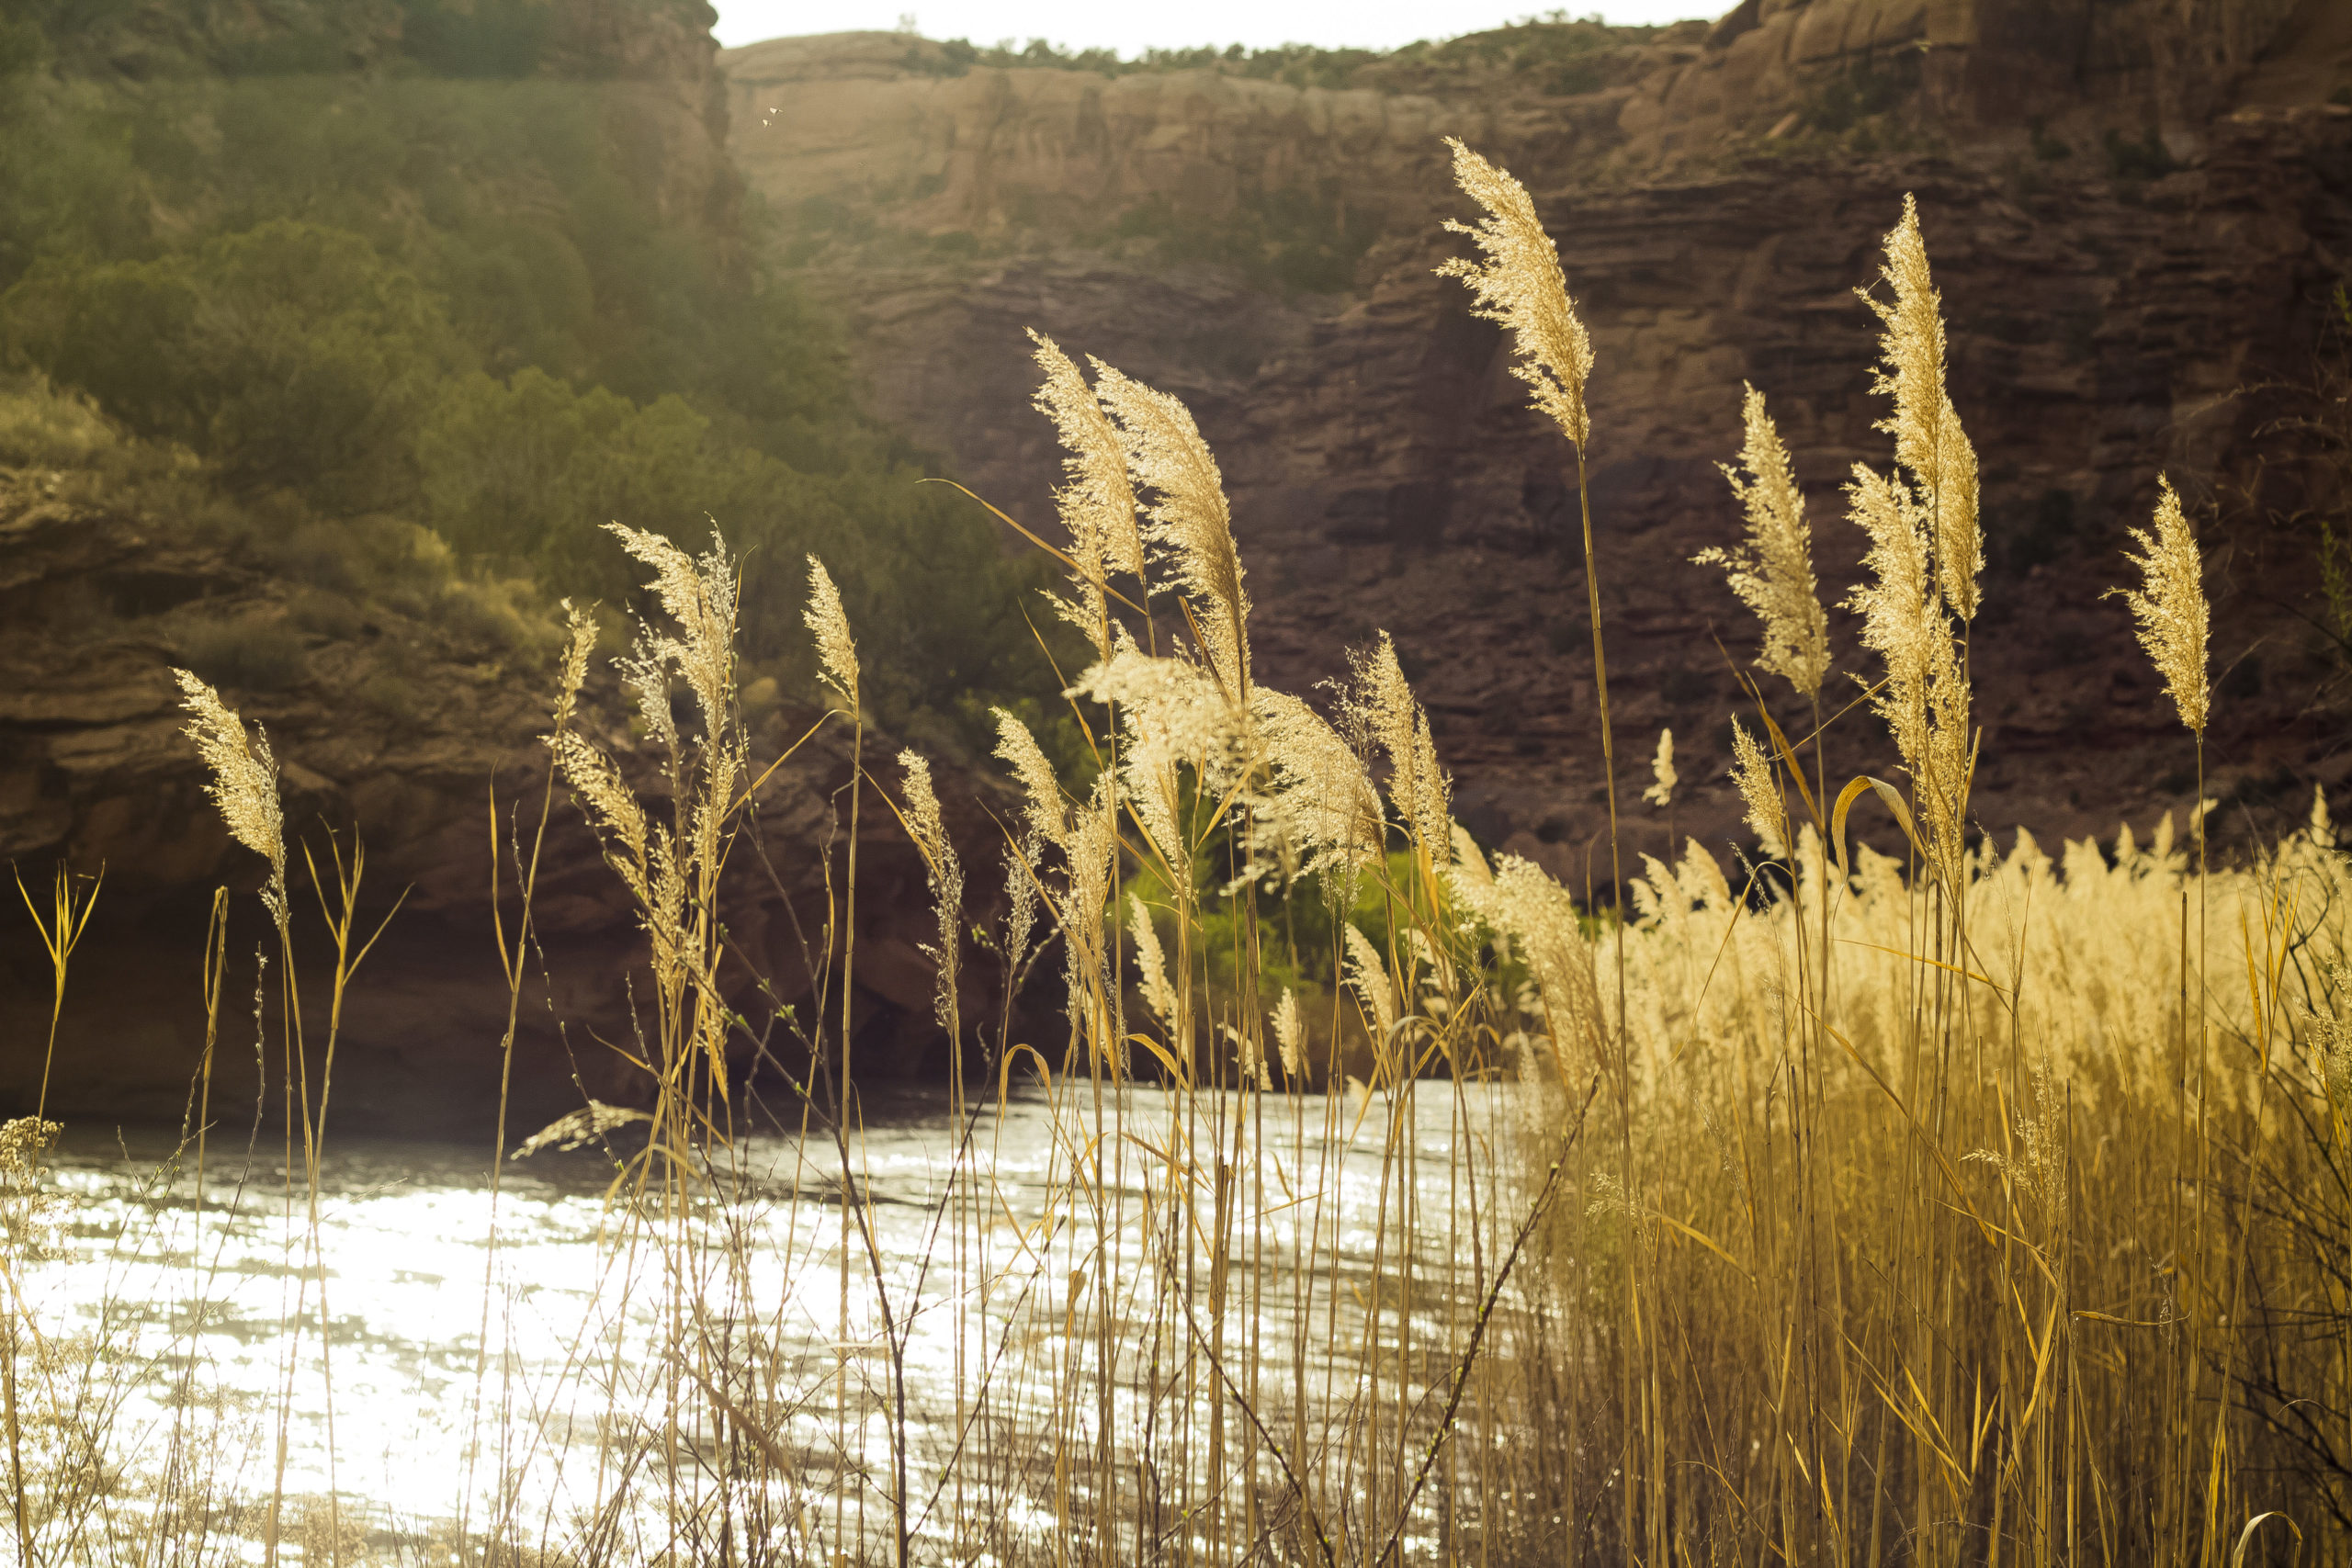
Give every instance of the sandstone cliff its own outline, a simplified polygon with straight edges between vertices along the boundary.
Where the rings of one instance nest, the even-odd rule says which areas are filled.
[[[2310,628],[2319,522],[2352,499],[2325,436],[2300,427],[2332,290],[2352,265],[2352,13],[2314,0],[2182,6],[1933,0],[1748,0],[1724,17],[1531,70],[1539,28],[1368,67],[1337,89],[1203,72],[1119,74],[956,67],[936,44],[872,34],[780,40],[727,52],[739,166],[777,213],[784,254],[849,321],[876,407],[952,457],[960,478],[1033,524],[1048,517],[1057,452],[1028,400],[1027,326],[1185,398],[1226,468],[1268,678],[1303,691],[1378,626],[1393,632],[1431,705],[1473,829],[1579,877],[1602,817],[1572,453],[1525,410],[1496,331],[1430,269],[1459,247],[1438,224],[1468,212],[1447,184],[1442,134],[1460,135],[1523,177],[1549,220],[1598,347],[1590,478],[1625,798],[1662,725],[1676,728],[1686,789],[1671,825],[1718,843],[1737,834],[1724,736],[1751,634],[1719,579],[1685,562],[1736,525],[1716,464],[1736,451],[1742,379],[1768,393],[1809,491],[1828,597],[1842,597],[1860,551],[1837,492],[1852,462],[1889,460],[1869,384],[1876,322],[1851,292],[1875,276],[1877,241],[1916,191],[1951,325],[1953,393],[1983,458],[1991,573],[1973,653],[1986,739],[1977,811],[1988,828],[2078,835],[2188,803],[2190,753],[2113,603],[2126,526],[2144,525],[2161,470],[2193,498],[2212,562],[2220,702],[2210,759],[2234,831],[2269,831],[2345,775],[2339,663]],[[1833,732],[1832,770],[1891,767],[1874,727],[1852,718]],[[1311,242],[1343,268],[1285,277],[1284,249]],[[1663,848],[1669,815],[1635,807],[1634,846]],[[1841,671],[1865,669],[1849,615],[1832,613]]]

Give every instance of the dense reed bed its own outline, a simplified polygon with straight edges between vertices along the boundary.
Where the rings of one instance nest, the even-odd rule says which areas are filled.
[[[38,1115],[0,1134],[8,1276],[6,1412],[19,1562],[1309,1563],[2199,1563],[2341,1560],[2352,1534],[2352,878],[2321,799],[2307,829],[2225,867],[2208,859],[2204,812],[2050,852],[1975,827],[1970,640],[1980,605],[1975,456],[1943,385],[1942,327],[1917,213],[1905,206],[1876,287],[1894,468],[1857,468],[1846,501],[1871,546],[1858,611],[1869,683],[1838,692],[1803,493],[1755,389],[1730,492],[1745,529],[1711,558],[1764,627],[1736,755],[1758,857],[1610,860],[1622,907],[1587,908],[1535,864],[1489,857],[1456,825],[1430,723],[1384,637],[1323,707],[1264,685],[1251,661],[1247,578],[1213,456],[1178,401],[1038,336],[1039,406],[1068,448],[1057,613],[1091,645],[1067,694],[1091,763],[1066,777],[1019,719],[1001,713],[998,751],[1021,803],[987,855],[1005,891],[977,929],[926,758],[869,756],[856,632],[814,558],[807,613],[836,724],[854,742],[831,900],[808,917],[815,1006],[778,1010],[725,936],[729,881],[763,779],[736,713],[734,562],[615,525],[647,578],[648,615],[618,669],[664,776],[644,797],[575,723],[595,624],[576,612],[551,716],[548,789],[513,840],[514,921],[494,933],[517,1010],[540,953],[529,910],[546,822],[571,796],[649,940],[635,991],[641,1095],[499,1145],[593,1145],[607,1157],[594,1290],[552,1371],[519,1371],[495,1158],[456,1495],[397,1499],[417,1526],[393,1530],[335,1484],[334,1331],[319,1196],[337,1021],[366,954],[356,845],[303,863],[338,956],[330,997],[300,997],[283,961],[262,1050],[286,1090],[277,1163],[270,1221],[239,1179],[222,1214],[208,1055],[181,1150],[106,1235],[168,1230],[182,1283],[167,1314],[46,1323],[37,1282],[69,1211]],[[920,1169],[877,1158],[854,1062],[858,824],[888,812],[922,852],[937,907],[938,1022],[956,1042],[942,1140]],[[1511,335],[1515,371],[1583,463],[1607,425],[1585,402],[1594,355],[1527,192],[1457,143],[1456,175],[1484,213],[1453,274]],[[2195,539],[2167,487],[2125,596],[2202,766],[2206,616]],[[193,1350],[231,1224],[275,1224],[284,1264],[272,1393],[235,1398]],[[185,675],[194,737],[232,834],[271,863],[265,900],[289,949],[289,860],[266,741]],[[1063,1022],[1046,1036],[966,1014],[965,965],[1059,990]],[[1585,532],[1601,764],[1616,824],[1619,778],[1589,509]],[[91,893],[62,875],[40,924],[62,993]],[[1287,909],[1324,899],[1328,987],[1302,980]],[[324,1494],[288,1495],[289,1429],[323,1424]],[[1885,763],[1849,782],[1826,775],[1818,738],[1833,723]],[[219,924],[205,966],[209,1040],[223,1029]],[[1646,798],[1668,807],[1679,782],[1661,737]]]

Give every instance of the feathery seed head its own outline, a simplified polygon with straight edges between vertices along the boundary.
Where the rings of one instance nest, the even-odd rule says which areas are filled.
[[[1507,854],[1498,860],[1490,878],[1482,881],[1457,869],[1453,884],[1463,903],[1487,925],[1512,941],[1514,952],[1526,962],[1536,984],[1564,1077],[1573,1077],[1581,1066],[1606,1060],[1607,1027],[1601,1009],[1592,946],[1585,937],[1572,897],[1555,880],[1523,857]],[[1571,1043],[1580,1047],[1583,1063],[1572,1069],[1567,1052]]]
[[[1123,636],[1112,656],[1084,671],[1064,695],[1082,695],[1105,705],[1115,705],[1127,716],[1139,741],[1159,746],[1213,777],[1223,778],[1231,767],[1231,754],[1242,744],[1244,716],[1201,665],[1185,657],[1153,657]]]
[[[1939,479],[1939,428],[1944,402],[1945,334],[1918,221],[1916,198],[1906,194],[1902,220],[1885,237],[1881,279],[1892,289],[1892,301],[1882,300],[1867,290],[1859,291],[1886,329],[1881,339],[1883,367],[1874,374],[1873,389],[1893,396],[1895,406],[1892,417],[1876,426],[1895,435],[1897,460],[1931,490]]]
[[[1037,868],[1044,846],[1034,830],[1029,830],[1016,842],[1008,842],[1004,853],[1006,900],[1003,947],[1007,974],[1018,976],[1025,959],[1039,905],[1040,893]]]
[[[1977,613],[1983,555],[1977,512],[1977,463],[1944,386],[1944,330],[1912,198],[1906,197],[1903,220],[1886,238],[1883,279],[1893,291],[1890,302],[1861,293],[1885,327],[1874,389],[1892,396],[1895,409],[1879,427],[1894,434],[1901,478],[1879,476],[1859,464],[1849,492],[1853,518],[1871,537],[1867,563],[1877,581],[1859,588],[1848,604],[1864,615],[1863,643],[1885,658],[1888,678],[1877,700],[1914,782],[1931,861],[1948,884],[1961,874],[1971,758],[1969,741],[1971,691],[1949,615],[1966,623]]]
[[[1673,741],[1670,728],[1662,728],[1653,763],[1654,782],[1644,793],[1644,798],[1662,808],[1670,806],[1679,778],[1673,761]]]
[[[1933,494],[1938,580],[1945,604],[1962,622],[1972,622],[1981,604],[1980,581],[1984,564],[1979,513],[1978,464],[1974,450],[1964,433],[1955,409],[1947,397],[1943,404],[1938,427],[1939,477]]]
[[[1964,805],[1969,784],[1969,683],[1931,575],[1929,543],[1932,515],[1908,485],[1858,464],[1849,491],[1853,519],[1872,540],[1864,563],[1874,578],[1858,586],[1847,604],[1865,616],[1861,641],[1883,659],[1888,677],[1874,702],[1914,782],[1928,844],[1940,874],[1956,874],[1964,840]]]
[[[1476,228],[1448,220],[1446,230],[1469,235],[1486,258],[1482,263],[1458,257],[1437,269],[1439,275],[1460,277],[1475,293],[1474,313],[1510,328],[1514,338],[1514,375],[1531,387],[1531,402],[1557,423],[1569,440],[1582,449],[1589,439],[1585,388],[1595,359],[1589,339],[1567,293],[1555,246],[1544,229],[1528,192],[1517,180],[1450,137],[1456,184],[1487,211]]]
[[[945,830],[928,759],[910,749],[901,750],[899,760],[907,803],[905,816],[910,831],[936,877],[956,864],[954,847]]]
[[[1471,886],[1483,888],[1492,885],[1493,874],[1468,829],[1457,822],[1452,825],[1452,841],[1453,852],[1452,873],[1456,881],[1466,879]]]
[[[207,788],[233,840],[268,860],[272,874],[261,895],[282,934],[289,916],[286,887],[286,852],[277,766],[263,728],[256,723],[250,742],[241,718],[222,702],[215,689],[189,671],[175,668],[173,672],[182,693],[182,705],[191,716],[182,733],[194,741],[213,779]]]
[[[1058,780],[1034,735],[1023,721],[1001,707],[991,709],[998,722],[999,738],[995,754],[1008,763],[1027,796],[1026,816],[1031,831],[1037,839],[1068,850],[1071,835]]]
[[[1747,820],[1768,855],[1778,859],[1786,853],[1788,838],[1785,806],[1768,758],[1746,728],[1735,717],[1733,723],[1734,761],[1732,775],[1747,806]]]
[[[1232,702],[1245,702],[1250,682],[1247,622],[1250,608],[1218,467],[1187,408],[1178,400],[1132,380],[1098,359],[1089,359],[1096,372],[1095,394],[1116,423],[1133,480],[1153,493],[1144,532],[1174,562],[1183,592],[1192,600],[1208,662]]]
[[[814,636],[820,658],[821,678],[855,708],[858,699],[859,670],[856,650],[838,590],[820,558],[811,553],[808,557],[810,598],[804,615],[804,623]]]
[[[1890,679],[1874,705],[1886,720],[1906,764],[1917,771],[1927,756],[1927,694],[1935,642],[1946,636],[1933,611],[1924,513],[1906,487],[1859,463],[1848,491],[1853,521],[1864,529],[1871,542],[1863,562],[1871,578],[1857,586],[1847,605],[1865,617],[1861,642],[1883,659]]]
[[[1895,435],[1897,463],[1908,472],[1931,512],[1936,574],[1946,604],[1963,621],[1973,620],[1978,605],[1978,581],[1983,566],[1981,530],[1977,520],[1977,461],[1946,391],[1945,332],[1919,227],[1916,199],[1906,194],[1903,220],[1886,237],[1882,278],[1894,293],[1892,302],[1859,291],[1887,329],[1881,339],[1883,367],[1873,375],[1873,390],[1892,396],[1895,409],[1875,427]]]
[[[562,729],[548,738],[557,771],[573,792],[592,827],[605,843],[606,859],[641,905],[650,905],[654,897],[648,869],[650,847],[648,823],[641,806],[607,756],[572,729]]]
[[[1119,1071],[1125,1072],[1124,1036],[1112,1021],[1102,1019],[1094,1010],[1094,998],[1109,993],[1109,953],[1104,926],[1115,895],[1114,875],[1117,845],[1115,782],[1107,774],[1099,775],[1090,799],[1070,813],[1069,831],[1063,844],[1066,870],[1064,888],[1055,903],[1064,943],[1069,1014],[1083,1033],[1097,1041],[1097,1049],[1113,1048]]]
[[[1344,927],[1350,984],[1356,989],[1365,1010],[1367,1021],[1374,1030],[1375,1042],[1385,1045],[1398,1020],[1398,1002],[1383,957],[1362,931],[1351,923]]]
[[[584,682],[587,663],[597,638],[597,629],[592,612],[575,606],[570,598],[560,601],[567,615],[567,643],[560,668],[559,694],[553,714],[554,728],[560,732],[567,728],[576,708],[578,695]]]
[[[2145,554],[2127,557],[2142,570],[2143,591],[2112,590],[2123,597],[2137,624],[2138,637],[2165,683],[2185,727],[2200,736],[2208,722],[2210,707],[2207,648],[2209,616],[2201,582],[2201,560],[2191,527],[2167,479],[2160,478],[2160,494],[2153,532],[2133,528],[2131,536]]]
[[[1138,895],[1130,890],[1128,897],[1131,932],[1136,948],[1138,987],[1146,1005],[1165,1028],[1174,1028],[1178,999],[1168,976],[1163,951],[1148,910]]]
[[[1032,404],[1053,422],[1068,455],[1063,461],[1069,482],[1057,492],[1057,504],[1068,533],[1080,600],[1070,617],[1097,643],[1098,656],[1108,656],[1103,627],[1106,575],[1115,569],[1141,578],[1145,570],[1143,544],[1136,516],[1136,499],[1129,478],[1125,443],[1076,365],[1049,339],[1032,330],[1035,357],[1046,375]]]
[[[1204,785],[1220,795],[1241,774],[1250,745],[1246,714],[1235,706],[1205,669],[1185,657],[1157,658],[1145,653],[1120,631],[1113,656],[1085,671],[1065,695],[1083,695],[1117,708],[1127,737],[1120,761],[1128,802],[1171,865],[1185,862],[1187,836],[1179,829],[1181,769],[1191,768]]]
[[[1304,1078],[1304,1059],[1305,1026],[1301,1010],[1295,992],[1286,987],[1272,1013],[1272,1024],[1285,1073],[1295,1083]]]
[[[2352,1123],[2352,965],[2338,958],[2328,965],[2327,984],[2321,989],[2322,1007],[2316,1009],[2306,1003],[2298,1003],[2296,1010],[2302,1019],[2323,1085],[2339,1120]]]
[[[1763,622],[1764,636],[1756,664],[1787,680],[1801,694],[1817,696],[1829,663],[1826,615],[1820,604],[1811,558],[1810,532],[1788,454],[1767,411],[1764,395],[1749,386],[1744,402],[1745,435],[1740,457],[1747,478],[1727,467],[1723,469],[1747,514],[1747,537],[1734,550],[1711,549],[1693,558],[1695,563],[1723,565],[1733,591]]]
[[[1384,630],[1371,651],[1350,650],[1354,683],[1343,705],[1343,718],[1369,747],[1375,743],[1386,755],[1390,771],[1387,795],[1407,826],[1441,861],[1451,843],[1451,782],[1439,764],[1427,716],[1404,674],[1391,637]]]
[[[904,816],[910,833],[924,856],[938,923],[937,942],[926,948],[936,966],[935,1016],[953,1039],[956,1032],[956,978],[959,968],[963,874],[954,845],[945,829],[928,760],[913,750],[904,750],[899,757],[906,804]]]
[[[1305,854],[1305,871],[1321,875],[1325,893],[1340,908],[1352,907],[1360,872],[1381,854],[1385,824],[1379,798],[1358,752],[1316,711],[1296,696],[1261,686],[1252,691],[1252,719],[1272,775],[1272,795],[1261,814],[1267,830],[1284,835]]]
[[[668,669],[674,668],[694,693],[704,721],[705,734],[716,748],[729,729],[729,706],[733,686],[733,636],[737,609],[737,591],[732,567],[717,530],[713,529],[711,548],[700,558],[691,558],[663,536],[611,522],[605,528],[620,539],[627,552],[654,571],[649,584],[679,635],[641,634],[638,652],[646,680],[639,682],[640,705],[647,705],[658,671],[659,705],[667,711]]]

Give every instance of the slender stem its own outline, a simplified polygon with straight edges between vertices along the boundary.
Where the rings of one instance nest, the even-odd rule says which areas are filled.
[[[1585,449],[1580,442],[1575,446],[1589,611],[1594,654],[1594,679],[1601,731],[1605,791],[1609,817],[1616,983],[1616,1039],[1614,1047],[1621,1136],[1621,1193],[1628,1206],[1637,1202],[1631,1130],[1630,1037],[1626,1010],[1626,961],[1623,902],[1623,894],[1611,723],[1596,557]],[[1626,1314],[1623,1332],[1633,1337],[1633,1347],[1621,1348],[1621,1394],[1626,1428],[1622,1495],[1624,1551],[1632,1553],[1636,1508],[1631,1443],[1635,1416],[1634,1364],[1625,1349],[1644,1347],[1638,1324],[1635,1247],[1630,1234],[1623,1265]]]

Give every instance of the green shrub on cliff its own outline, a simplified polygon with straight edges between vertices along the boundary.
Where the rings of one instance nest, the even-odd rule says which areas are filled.
[[[565,567],[583,540],[580,520],[597,517],[682,537],[704,511],[734,515],[742,501],[740,470],[756,462],[756,454],[741,453],[733,473],[713,473],[706,460],[709,421],[673,393],[641,406],[602,387],[579,390],[533,367],[503,382],[477,371],[442,389],[416,446],[427,516],[459,551]]]
[[[1655,25],[1610,25],[1594,14],[1571,19],[1562,9],[1494,28],[1442,39],[1418,40],[1389,51],[1292,43],[1251,50],[1238,44],[1148,49],[1129,60],[1101,47],[1072,50],[1038,37],[1015,49],[1011,39],[982,48],[964,39],[946,39],[933,51],[911,41],[901,63],[908,71],[956,77],[977,69],[1052,69],[1114,75],[1203,71],[1308,88],[1344,89],[1374,85],[1392,88],[1437,77],[1497,72],[1540,82],[1547,92],[1572,94],[1594,91],[1607,83],[1594,58],[1612,49],[1645,42],[1664,29]]]
[[[118,435],[113,426],[82,396],[52,388],[44,378],[34,376],[0,381],[0,466],[57,468],[85,466],[114,446]]]
[[[298,491],[329,512],[354,512],[404,499],[406,462],[419,417],[463,352],[437,299],[356,234],[281,220],[152,261],[89,265],[47,259],[0,302],[0,327],[56,379],[82,389],[139,434],[182,442],[213,460],[232,491],[276,488]]]
[[[271,22],[293,41],[203,53],[197,22],[134,87],[112,62],[138,39],[106,5],[44,4],[14,15],[0,45],[0,369],[51,400],[10,414],[17,461],[76,468],[77,494],[145,506],[170,479],[169,515],[243,516],[243,531],[281,550],[299,536],[308,570],[363,597],[381,591],[368,518],[431,525],[473,576],[535,575],[543,598],[627,594],[595,529],[616,517],[699,548],[715,517],[752,548],[752,577],[819,547],[835,561],[854,611],[912,628],[874,660],[877,714],[956,716],[979,698],[1053,697],[987,523],[969,501],[914,482],[938,467],[862,414],[834,324],[752,268],[727,169],[644,151],[671,144],[678,104],[596,80],[545,80],[558,10],[534,0],[401,0],[398,30],[364,33],[358,13],[291,4]],[[746,613],[747,652],[787,666],[792,616],[753,598]],[[72,430],[53,392],[121,436],[103,460]]]

